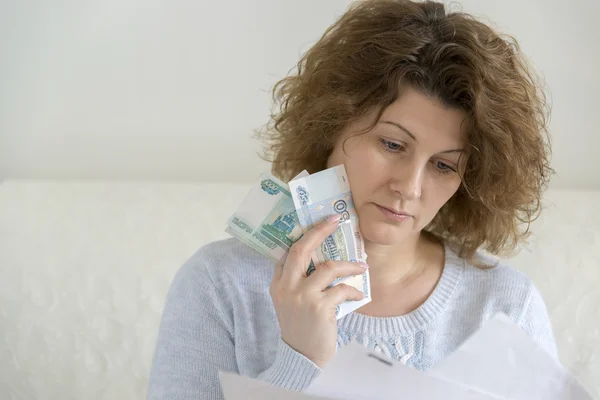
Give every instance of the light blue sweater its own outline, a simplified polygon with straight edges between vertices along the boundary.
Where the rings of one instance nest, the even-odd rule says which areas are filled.
[[[148,389],[148,399],[198,400],[223,398],[218,377],[218,370],[234,372],[294,390],[304,390],[321,371],[308,359],[281,341],[279,328],[269,291],[274,266],[269,260],[232,238],[205,245],[179,269],[169,290],[158,337]],[[427,301],[416,310],[404,316],[383,318],[365,316],[355,312],[338,321],[338,348],[353,340],[420,370],[431,368],[446,357],[473,333],[483,321],[502,311],[552,355],[557,357],[556,345],[545,305],[539,292],[526,276],[500,263],[490,269],[479,269],[467,263],[446,245],[446,262],[440,281]]]

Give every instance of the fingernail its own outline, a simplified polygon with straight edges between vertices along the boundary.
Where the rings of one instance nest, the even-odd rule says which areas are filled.
[[[335,223],[339,221],[341,217],[341,215],[340,214],[336,214],[329,217],[328,220],[331,223]]]
[[[361,266],[366,269],[370,268],[369,267],[368,264],[364,263],[361,262],[360,265]]]

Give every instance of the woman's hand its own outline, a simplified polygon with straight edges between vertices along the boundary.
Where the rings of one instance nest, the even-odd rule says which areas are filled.
[[[335,279],[365,273],[366,264],[343,261],[328,261],[315,266],[315,271],[308,277],[306,273],[311,261],[311,255],[337,227],[339,223],[339,216],[333,216],[309,230],[306,234],[291,247],[284,265],[276,264],[274,276],[270,286],[270,293],[273,301],[281,331],[282,338],[289,346],[309,359],[321,368],[336,354],[337,322],[335,313],[337,306],[347,300],[362,300],[364,296],[362,292],[355,288],[342,283],[328,289]]]

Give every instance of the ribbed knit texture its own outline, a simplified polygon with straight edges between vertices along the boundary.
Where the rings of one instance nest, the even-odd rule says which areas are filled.
[[[194,400],[223,399],[217,371],[228,371],[259,379],[277,386],[300,391],[307,387],[320,372],[320,368],[281,340],[279,327],[269,292],[274,267],[272,262],[233,238],[205,245],[179,269],[170,287],[161,322],[148,389],[148,399]],[[434,291],[422,306],[407,315],[387,318],[365,316],[355,312],[338,321],[338,348],[354,341],[419,370],[429,369],[445,358],[478,329],[481,323],[499,312],[504,313],[553,356],[558,357],[555,342],[545,305],[539,292],[525,275],[482,255],[481,259],[497,265],[490,269],[479,269],[467,263],[446,245],[444,271]]]

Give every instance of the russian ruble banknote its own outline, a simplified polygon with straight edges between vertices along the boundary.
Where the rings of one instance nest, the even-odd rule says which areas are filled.
[[[295,207],[287,184],[278,179],[268,172],[263,172],[239,207],[227,222],[226,232],[277,263],[285,262],[289,249],[303,234],[303,230],[299,224]],[[307,176],[307,172],[303,171],[298,177]]]
[[[364,250],[364,241],[359,229],[359,222],[353,201],[348,178],[344,166],[340,165],[313,174],[297,177],[288,183],[289,189],[296,209],[298,221],[303,231],[307,231],[315,225],[332,215],[341,214],[340,223],[336,231],[325,240],[318,251],[314,252],[312,256],[314,264],[322,263],[327,260],[342,260],[358,262],[366,262],[367,256]],[[339,306],[336,313],[338,319],[350,313],[371,301],[369,273],[367,269],[363,274],[352,277],[339,278],[330,285],[334,286],[341,283],[353,286],[365,294],[365,298],[360,301],[346,301]]]

